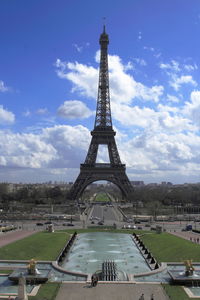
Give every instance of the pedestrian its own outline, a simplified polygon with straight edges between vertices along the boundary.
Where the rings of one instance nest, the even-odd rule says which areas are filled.
[[[95,280],[94,273],[91,277],[91,286],[94,287],[94,278]]]
[[[96,286],[98,282],[98,277],[95,273],[94,280],[94,286]]]
[[[154,300],[154,296],[152,292],[150,300]]]
[[[139,299],[140,300],[145,300],[144,295],[145,294],[142,294]]]
[[[93,274],[91,278],[91,286],[94,287],[97,285],[98,281],[98,276],[95,274]]]

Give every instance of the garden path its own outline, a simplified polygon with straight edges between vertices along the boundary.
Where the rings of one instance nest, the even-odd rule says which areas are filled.
[[[5,233],[0,233],[0,247],[2,247],[15,241],[22,239],[35,233],[36,233],[36,231],[26,230],[14,230],[16,231],[12,231]]]
[[[144,296],[144,300],[150,300],[152,292],[155,300],[169,300],[163,289],[161,285],[155,284],[145,284],[113,283],[103,284],[99,283],[96,287],[90,288],[90,284],[82,283],[63,283],[61,286],[56,298],[56,300],[67,300],[65,299],[72,300],[112,300],[110,299],[119,300],[138,300],[143,292]]]

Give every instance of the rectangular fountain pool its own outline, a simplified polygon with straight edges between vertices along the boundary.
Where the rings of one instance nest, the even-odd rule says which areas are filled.
[[[14,284],[13,282],[9,280],[7,275],[1,275],[0,278],[0,294],[9,294],[7,293],[13,294],[17,294],[18,289],[18,285]],[[27,285],[26,287],[27,293],[30,293],[34,287],[33,285]]]
[[[149,272],[150,270],[147,264],[134,242],[130,234],[117,233],[101,232],[93,232],[91,233],[87,233],[79,234],[62,265],[63,268],[69,271],[77,272],[90,274],[102,269],[101,268],[103,261],[110,260],[114,261],[117,265],[118,270],[127,274],[134,274],[146,272]]]

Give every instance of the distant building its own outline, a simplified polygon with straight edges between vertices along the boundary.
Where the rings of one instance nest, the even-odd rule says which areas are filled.
[[[149,183],[148,186],[153,187],[159,186],[158,185],[158,183]]]
[[[134,186],[144,186],[144,181],[131,181],[131,184]]]
[[[174,185],[170,182],[163,181],[162,183],[161,181],[161,185],[171,186]]]

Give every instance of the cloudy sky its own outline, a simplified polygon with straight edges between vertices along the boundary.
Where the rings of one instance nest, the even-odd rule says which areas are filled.
[[[0,181],[17,182],[42,182],[52,180],[72,181],[78,176],[80,163],[84,162],[90,142],[90,130],[93,130],[97,96],[99,57],[99,36],[102,31],[104,17],[106,17],[106,29],[110,39],[109,50],[109,68],[111,103],[113,125],[117,132],[116,139],[121,159],[126,164],[128,176],[132,180],[143,180],[147,183],[152,182],[170,181],[174,183],[200,182],[200,52],[200,0],[100,0],[0,0],[0,7]],[[107,162],[107,149],[102,146],[98,154],[98,160]]]

